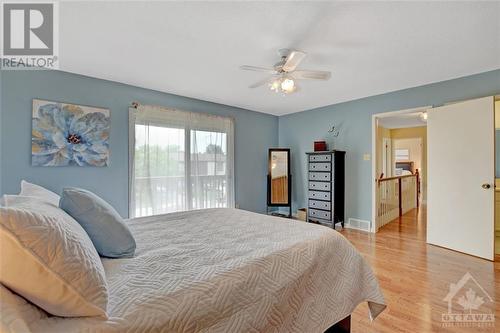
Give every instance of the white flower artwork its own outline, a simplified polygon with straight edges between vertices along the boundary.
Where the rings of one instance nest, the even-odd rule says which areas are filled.
[[[108,109],[85,106],[34,99],[33,103],[32,126],[32,166],[107,166],[109,155],[110,112]]]

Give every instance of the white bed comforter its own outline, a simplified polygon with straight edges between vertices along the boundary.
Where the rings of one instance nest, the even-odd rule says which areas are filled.
[[[127,220],[137,244],[136,257],[129,259],[103,259],[109,290],[108,319],[90,318],[66,318],[52,317],[28,303],[2,286],[0,295],[2,302],[2,331],[56,332],[322,332],[351,313],[360,302],[368,301],[371,317],[375,317],[385,308],[384,300],[373,272],[355,248],[339,233],[326,227],[234,209],[210,209]]]

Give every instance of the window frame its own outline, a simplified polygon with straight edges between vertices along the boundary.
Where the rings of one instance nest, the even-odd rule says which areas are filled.
[[[395,162],[401,162],[410,161],[410,149],[406,148],[397,148],[394,150],[395,158]],[[406,151],[406,154],[403,156],[406,156],[406,159],[398,159],[398,151]],[[400,154],[399,156],[401,156]]]
[[[129,148],[128,169],[129,169],[128,192],[128,205],[129,217],[135,217],[135,205],[133,208],[134,184],[135,145],[136,125],[148,125],[160,127],[184,129],[184,159],[185,163],[184,172],[186,190],[186,208],[188,211],[193,209],[192,187],[190,186],[193,175],[191,175],[191,131],[202,131],[226,134],[226,178],[228,179],[227,188],[227,208],[235,208],[235,194],[234,187],[235,183],[234,160],[234,142],[235,138],[234,129],[234,118],[226,116],[221,116],[204,113],[199,113],[155,106],[141,106],[135,107],[133,106],[129,108],[129,126],[128,130],[129,140],[128,139]],[[141,107],[146,108],[150,107],[156,110],[167,112],[171,112],[184,113],[189,120],[192,117],[198,118],[196,122],[184,121],[184,124],[177,122],[172,123],[166,120],[162,120],[158,118],[148,119],[147,124],[138,120],[138,112],[140,112]],[[208,124],[203,124],[201,118],[206,117],[207,122],[217,120],[218,117],[221,122],[229,122],[228,130],[224,130],[222,125],[216,126],[211,126]]]

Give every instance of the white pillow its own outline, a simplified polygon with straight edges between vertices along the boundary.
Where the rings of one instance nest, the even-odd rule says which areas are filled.
[[[0,208],[0,282],[4,285],[51,314],[66,317],[93,316],[106,316],[108,294],[104,269],[99,256],[84,229],[72,218],[62,210],[45,201],[27,197],[20,197],[8,207]]]
[[[21,184],[21,191],[18,195],[25,196],[30,196],[39,198],[53,204],[53,205],[58,206],[59,204],[60,196],[53,192],[41,186],[34,184],[28,182],[22,179]]]
[[[42,201],[44,200],[36,197],[30,196],[13,195],[5,194],[0,199],[0,205],[1,207],[5,207],[14,206],[20,204],[28,204],[34,200]]]
[[[5,333],[26,333],[31,332],[29,328],[32,323],[39,320],[47,318],[46,312],[28,302],[23,298],[18,295],[13,293],[0,283],[0,306],[1,310],[0,321],[0,332]]]

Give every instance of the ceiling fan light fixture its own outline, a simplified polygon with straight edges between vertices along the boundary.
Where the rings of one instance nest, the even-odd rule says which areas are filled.
[[[281,90],[286,93],[290,93],[294,91],[295,89],[295,84],[294,80],[289,78],[285,78],[281,83]]]
[[[295,81],[291,78],[285,77],[281,77],[276,79],[269,83],[269,89],[277,93],[281,93],[285,95],[290,94],[296,91],[297,87]]]
[[[272,91],[279,92],[281,84],[281,80],[279,79],[274,80],[273,82],[269,84],[269,86]]]
[[[300,91],[296,80],[318,80],[325,81],[329,79],[331,75],[331,73],[327,71],[307,70],[296,70],[298,66],[305,57],[306,53],[301,51],[289,49],[283,49],[279,51],[281,58],[282,59],[271,68],[267,68],[255,66],[244,65],[239,67],[244,70],[268,73],[272,75],[249,86],[249,88],[256,88],[262,86],[267,85],[271,91],[285,95]]]

